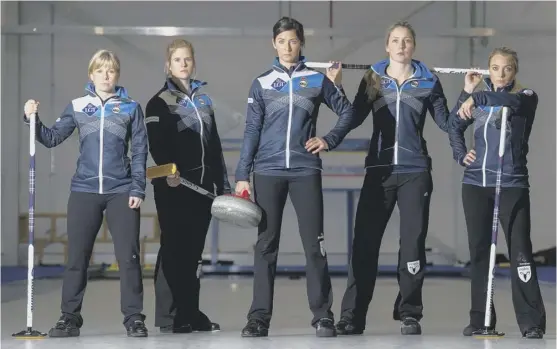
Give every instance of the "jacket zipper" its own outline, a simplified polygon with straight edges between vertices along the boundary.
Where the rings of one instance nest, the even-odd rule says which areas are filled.
[[[489,114],[485,122],[484,127],[484,131],[483,133],[485,146],[484,157],[482,163],[482,186],[485,187],[487,183],[486,182],[486,166],[488,150],[487,131],[487,126],[492,116],[494,108],[492,107],[491,106]],[[487,90],[492,91],[491,87],[486,82]]]
[[[291,126],[292,121],[293,103],[293,88],[292,77],[290,77],[289,84],[289,112],[287,129],[286,150],[286,168],[290,168],[290,148]]]
[[[205,171],[205,165],[204,161],[205,155],[205,151],[203,139],[204,131],[204,126],[203,121],[194,102],[193,101],[195,94],[195,92],[193,92],[191,98],[188,96],[184,94],[186,97],[191,103],[193,107],[197,117],[199,124],[200,129],[200,133],[199,134],[202,153],[201,158],[201,172],[200,183],[203,184],[204,177]]]
[[[488,150],[487,131],[487,127],[493,113],[493,107],[491,107],[490,110],[489,114],[485,122],[484,127],[484,133],[483,131],[485,146],[484,157],[482,163],[482,186],[486,187],[486,166]]]
[[[397,95],[396,102],[396,112],[395,121],[396,119],[395,128],[395,133],[394,156],[394,165],[398,165],[398,142],[399,134],[398,129],[399,127],[400,113],[401,92],[404,85],[409,82],[415,81],[426,80],[424,79],[414,79],[410,78],[405,81],[399,86],[396,80],[390,77],[385,76],[394,83],[395,83]]]
[[[292,76],[289,76],[288,82],[289,86],[289,111],[287,128],[286,141],[286,168],[290,169],[290,145],[291,129],[293,109],[293,86],[292,82],[294,73],[296,72],[300,65],[297,65],[292,72]],[[275,66],[276,67],[288,75],[288,73],[284,71],[281,67]]]
[[[104,136],[104,112],[105,110],[104,105],[104,101],[101,105],[101,110],[100,131],[99,153],[99,194],[103,194],[103,166]]]
[[[99,150],[99,166],[98,170],[99,186],[99,194],[104,194],[103,185],[103,163],[104,141],[104,128],[105,110],[105,106],[110,99],[115,98],[115,96],[112,96],[103,101],[101,97],[96,93],[95,93],[101,101],[101,115],[100,126],[99,133],[100,131]]]

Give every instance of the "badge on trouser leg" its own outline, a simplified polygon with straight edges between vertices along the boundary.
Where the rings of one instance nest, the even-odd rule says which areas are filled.
[[[410,274],[415,275],[420,271],[420,262],[419,260],[415,260],[417,261],[407,262],[407,269]]]
[[[324,235],[321,235],[317,237],[319,242],[321,255],[325,258],[326,258],[326,251],[324,245]]]
[[[202,260],[199,260],[198,263],[198,265],[196,273],[197,279],[200,279],[202,272]]]
[[[531,279],[532,271],[531,273],[531,268],[529,263],[526,263],[517,267],[517,274],[520,280],[521,281],[525,283],[529,283],[527,282]]]

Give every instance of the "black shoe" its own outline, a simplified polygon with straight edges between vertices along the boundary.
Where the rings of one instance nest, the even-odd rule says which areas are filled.
[[[422,333],[421,328],[421,326],[418,321],[414,318],[410,317],[405,317],[401,322],[401,334],[406,335],[419,335]]]
[[[336,329],[333,320],[328,318],[322,318],[314,325],[316,329],[316,336],[319,337],[336,337],[337,335]]]
[[[130,337],[147,337],[148,335],[148,331],[143,321],[141,320],[136,320],[127,327],[127,336]]]
[[[363,328],[356,325],[354,323],[351,319],[344,317],[339,320],[339,321],[336,326],[337,333],[340,335],[356,335],[363,334]]]
[[[484,330],[484,325],[478,326],[471,324],[469,324],[469,325],[465,327],[462,333],[465,336],[472,336],[477,333],[483,330]],[[492,331],[495,329],[495,325],[494,325],[487,328],[488,331]]]
[[[213,332],[220,331],[220,326],[218,323],[208,322],[207,323],[199,324],[192,326],[192,330],[195,332]]]
[[[249,320],[245,327],[243,329],[241,333],[242,338],[243,337],[267,337],[268,335],[268,326],[266,325],[262,322],[258,320]]]
[[[396,308],[394,309],[393,310],[393,320],[397,321],[401,321],[400,314],[397,308]]]
[[[172,333],[192,333],[193,331],[192,326],[189,324],[184,324],[180,325],[174,325],[172,329]]]
[[[165,325],[167,326],[163,326],[159,327],[159,331],[162,333],[172,333],[173,331],[173,325]]]
[[[465,336],[472,336],[475,332],[480,330],[482,328],[477,326],[470,324],[469,325],[465,327],[462,333]]]
[[[49,334],[50,337],[55,337],[59,338],[66,337],[78,337],[80,334],[80,330],[75,323],[75,322],[70,319],[62,317],[56,324],[53,328],[50,329]]]
[[[544,334],[544,331],[541,329],[537,327],[534,327],[529,329],[523,334],[523,338],[532,339],[542,339]]]
[[[395,300],[393,308],[393,320],[398,321],[402,320],[401,319],[400,315],[399,308],[402,298],[400,291],[399,291]]]

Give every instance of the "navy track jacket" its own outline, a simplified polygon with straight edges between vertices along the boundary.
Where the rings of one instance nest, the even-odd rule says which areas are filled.
[[[179,172],[187,178],[189,171],[200,174],[198,178],[191,178],[195,183],[204,184],[208,179],[215,185],[218,196],[231,191],[219,136],[216,123],[212,99],[201,89],[208,83],[193,79],[190,83],[191,97],[178,89],[171,79],[167,79],[161,90],[148,101],[146,108],[146,121],[151,156],[157,165],[176,163]]]
[[[71,182],[71,191],[104,194],[109,194],[127,192],[132,196],[144,199],[146,183],[146,166],[148,151],[147,134],[142,110],[140,104],[129,97],[125,88],[120,86],[116,87],[116,95],[104,101],[96,94],[93,83],[87,83],[86,88],[86,95],[71,101],[51,128],[47,127],[36,117],[36,140],[49,149],[60,144],[70,136],[77,127],[79,133],[80,153],[77,163],[77,168]],[[131,160],[128,156],[128,148],[131,144]]]
[[[509,107],[509,112],[507,120],[505,147],[503,159],[501,182],[501,187],[529,187],[527,163],[528,143],[538,103],[538,96],[534,91],[523,87],[515,81],[506,87],[494,90],[491,80],[486,78],[480,90],[469,94],[462,90],[457,104],[451,114],[451,125],[449,133],[450,144],[453,150],[453,158],[461,165],[466,167],[463,178],[463,183],[486,187],[494,187],[496,184],[499,159],[499,150],[502,110],[504,106]],[[462,162],[468,151],[464,136],[465,129],[474,124],[473,148],[476,153],[476,159],[471,165],[467,166]],[[461,104],[471,96],[475,105],[471,119],[463,120],[456,114]]]
[[[431,72],[423,63],[417,60],[412,60],[414,74],[399,87],[396,80],[387,75],[386,71],[389,63],[389,58],[378,62],[365,74],[361,81],[353,103],[356,115],[356,122],[353,127],[360,126],[371,112],[373,113],[373,131],[368,152],[365,163],[366,169],[392,167],[393,173],[416,172],[431,170],[431,163],[423,133],[427,111],[431,114],[436,123],[443,131],[448,132],[448,125],[449,111],[443,89],[438,77]]]
[[[320,105],[324,103],[340,117],[332,131],[323,137],[328,146],[328,150],[332,150],[339,145],[351,129],[354,114],[352,106],[344,94],[322,73],[306,67],[303,56],[299,63],[289,70],[281,65],[276,58],[272,68],[259,76],[253,81],[249,94],[246,124],[240,158],[236,171],[236,181],[249,181],[250,171],[258,172],[289,170],[312,169],[319,172],[322,168],[322,162],[318,154],[312,154],[305,149],[305,142],[316,135],[316,124]]]

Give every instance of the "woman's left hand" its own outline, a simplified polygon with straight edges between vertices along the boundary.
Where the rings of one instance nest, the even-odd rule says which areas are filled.
[[[318,137],[314,137],[314,138],[309,139],[306,143],[305,147],[307,151],[313,153],[311,154],[316,154],[323,150],[327,150],[328,149],[328,145],[322,138]]]
[[[141,198],[130,196],[129,199],[129,206],[131,209],[135,209],[139,208],[143,200]]]

